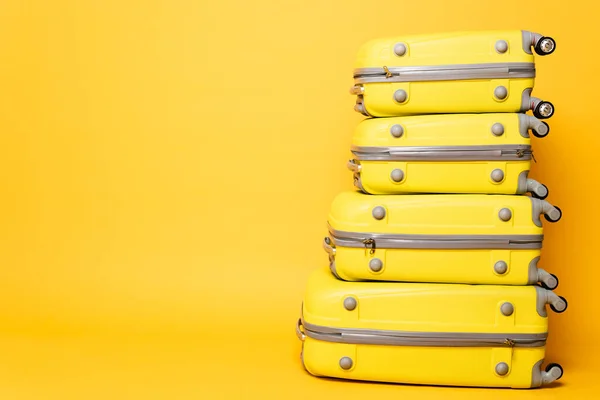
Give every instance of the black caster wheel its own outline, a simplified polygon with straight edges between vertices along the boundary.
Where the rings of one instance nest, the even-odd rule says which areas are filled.
[[[549,125],[545,122],[541,121],[544,126],[544,127],[537,128],[539,129],[539,133],[537,130],[533,129],[532,130],[533,135],[538,138],[542,138],[548,135],[550,131],[550,129]]]
[[[531,192],[532,197],[537,199],[544,200],[548,197],[549,193],[549,188],[548,190],[547,186],[542,184],[541,186],[542,186],[545,188],[546,194],[542,196],[534,192]],[[562,212],[561,215],[562,217]]]
[[[563,376],[563,369],[561,365],[557,363],[549,363],[545,368],[545,372],[549,372],[552,368],[556,367],[560,369],[560,375],[555,379],[558,380]]]
[[[562,217],[562,212],[560,208],[556,206],[553,206],[559,211],[559,215],[557,219],[551,219],[545,214],[544,213],[544,218],[549,222],[554,223],[560,221],[560,220]]]
[[[546,119],[551,117],[554,113],[554,108],[553,104],[547,101],[541,101],[535,108],[533,111],[534,116],[540,119]]]
[[[556,309],[552,304],[550,304],[550,308],[551,308],[553,312],[558,313],[562,313],[566,311],[568,307],[568,303],[566,299],[564,297],[560,296],[559,296],[562,301],[564,301],[565,305],[564,309],[560,310]]]
[[[542,37],[536,44],[534,48],[536,53],[541,56],[543,56],[551,54],[555,51],[556,47],[556,43],[554,39],[550,37]]]
[[[540,282],[541,286],[545,289],[549,290],[553,290],[557,288],[559,284],[559,280],[557,276],[554,274],[549,274],[556,280],[556,284],[552,287],[548,286],[546,283],[542,282]]]

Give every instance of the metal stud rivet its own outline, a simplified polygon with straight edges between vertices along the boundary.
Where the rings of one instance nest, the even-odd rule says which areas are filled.
[[[504,362],[501,362],[497,364],[495,368],[495,371],[498,375],[503,376],[507,374],[509,370],[509,368],[508,364]]]
[[[398,169],[394,169],[391,173],[390,175],[392,180],[395,182],[401,182],[404,178],[404,173],[402,170]]]
[[[357,305],[357,302],[355,298],[351,297],[347,297],[346,299],[345,297],[343,304],[345,309],[349,311],[351,311],[355,309]]]
[[[403,135],[404,131],[403,127],[397,123],[390,128],[390,132],[393,137],[399,138]]]
[[[501,313],[505,316],[509,316],[513,314],[514,310],[514,306],[510,303],[508,302],[506,302],[502,304],[500,308]]]
[[[508,43],[504,40],[498,40],[495,45],[495,48],[498,53],[505,53],[508,49]]]
[[[495,263],[494,268],[495,273],[499,274],[501,275],[506,273],[508,268],[508,266],[506,262],[501,260]]]
[[[504,131],[504,126],[500,123],[495,123],[494,125],[493,123],[491,130],[492,134],[496,136],[500,136],[503,135]]]
[[[501,182],[504,178],[504,174],[503,170],[499,169],[494,169],[491,173],[491,179],[495,182]]]
[[[502,100],[506,99],[506,98],[508,95],[508,91],[506,87],[502,86],[497,86],[494,91],[494,95],[497,99]]]
[[[385,208],[381,206],[377,206],[372,210],[372,214],[375,219],[380,220],[384,218],[386,214]]]
[[[398,89],[394,94],[394,100],[399,103],[404,103],[407,99],[408,96],[406,91],[401,89]]]
[[[512,217],[512,213],[510,209],[506,208],[503,208],[499,211],[498,216],[502,221],[509,221]]]
[[[353,366],[353,362],[351,358],[349,357],[342,357],[339,362],[340,367],[345,370],[349,370]]]
[[[374,272],[378,272],[382,269],[383,265],[382,261],[381,260],[377,258],[373,258],[369,263],[369,268]]]
[[[406,54],[407,48],[405,44],[401,43],[397,43],[394,47],[394,53],[398,56],[403,56]]]

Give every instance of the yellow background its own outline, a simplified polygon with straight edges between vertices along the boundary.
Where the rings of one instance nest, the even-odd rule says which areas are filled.
[[[455,399],[506,398],[591,398],[598,375],[600,321],[597,316],[599,197],[598,157],[600,146],[596,106],[600,90],[597,61],[598,3],[499,1],[245,1],[241,0],[161,1],[27,1],[7,0],[0,3],[0,190],[0,399],[175,398],[439,398]],[[550,201],[564,209],[561,223],[548,225],[541,266],[560,276],[559,292],[570,300],[568,312],[552,316],[547,360],[561,362],[566,371],[560,385],[537,391],[478,390],[353,383],[313,378],[299,364],[300,345],[293,332],[308,273],[327,262],[320,245],[329,204],[336,193],[351,188],[351,173],[345,169],[351,132],[361,117],[352,110],[354,99],[348,94],[354,58],[360,44],[374,37],[415,33],[494,28],[530,29],[555,37],[559,47],[554,55],[538,59],[537,96],[552,101],[557,109],[548,138],[534,140],[537,162],[531,175],[550,187]]]

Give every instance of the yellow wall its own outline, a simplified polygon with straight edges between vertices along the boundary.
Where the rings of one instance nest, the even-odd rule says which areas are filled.
[[[384,395],[481,397],[480,391],[350,384],[307,377],[298,361],[299,345],[292,331],[309,272],[327,262],[320,245],[329,204],[336,193],[351,188],[351,174],[345,169],[351,132],[361,117],[352,110],[354,99],[348,94],[354,57],[360,44],[373,37],[448,30],[529,29],[553,36],[559,45],[555,54],[538,60],[536,95],[555,103],[550,136],[534,141],[537,162],[531,175],[551,188],[549,200],[562,208],[565,217],[559,224],[547,225],[541,266],[560,276],[559,292],[569,300],[569,311],[552,317],[547,359],[562,363],[566,370],[563,386],[551,390],[571,393],[595,375],[584,375],[598,366],[600,322],[594,315],[598,309],[599,171],[600,138],[595,107],[600,92],[597,64],[598,4],[575,8],[572,2],[473,1],[245,1],[241,0],[195,1],[5,1],[0,4],[0,339],[0,398],[86,398],[80,394],[133,398],[196,398],[213,390],[229,397],[249,397],[247,391],[270,398],[326,394],[329,398]],[[489,396],[542,396],[544,392],[485,392]]]

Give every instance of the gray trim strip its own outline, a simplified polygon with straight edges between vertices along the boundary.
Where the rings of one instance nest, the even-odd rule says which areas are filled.
[[[391,75],[390,77],[383,67],[379,68],[362,68],[354,70],[354,78],[355,84],[387,82],[437,81],[442,80],[492,79],[525,78],[535,78],[535,63],[489,63],[487,64],[462,64],[427,66],[393,67],[387,68]]]
[[[543,235],[430,235],[408,234],[382,234],[366,232],[352,232],[340,231],[333,229],[329,224],[329,231],[331,236],[334,240],[336,246],[359,248],[363,248],[367,245],[363,242],[368,239],[373,239],[375,242],[375,248],[380,248],[401,249],[405,248],[420,249],[538,249],[542,247]]]
[[[401,346],[468,347],[540,347],[545,345],[547,334],[510,334],[472,333],[400,331],[361,329],[332,328],[314,325],[302,320],[305,336],[318,340],[341,343]]]
[[[358,160],[363,161],[424,161],[428,160],[441,161],[493,161],[497,160],[506,161],[527,161],[532,159],[532,150],[530,145],[491,145],[469,146],[358,146],[352,145],[351,150]]]

